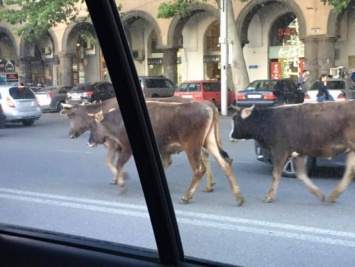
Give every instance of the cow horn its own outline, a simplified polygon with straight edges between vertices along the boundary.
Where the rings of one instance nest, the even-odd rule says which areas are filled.
[[[62,107],[65,108],[69,108],[67,109],[71,108],[75,107],[71,104],[65,103],[61,103]]]
[[[241,109],[241,108],[235,105],[230,105],[231,108],[235,110],[240,111]]]

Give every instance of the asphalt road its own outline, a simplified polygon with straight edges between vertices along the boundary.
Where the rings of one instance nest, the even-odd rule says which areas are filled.
[[[233,160],[233,168],[245,199],[245,204],[238,208],[230,190],[228,182],[215,161],[211,159],[212,170],[216,179],[215,191],[211,193],[202,192],[205,179],[188,205],[181,204],[180,199],[190,185],[192,173],[184,153],[174,156],[172,165],[166,173],[167,179],[181,234],[185,255],[246,266],[354,266],[355,228],[353,215],[355,211],[354,197],[355,188],[352,183],[335,204],[322,203],[307,191],[300,181],[290,178],[282,178],[275,200],[268,204],[262,202],[264,196],[268,191],[271,184],[271,166],[256,161],[253,149],[253,141],[230,143],[228,139],[231,117],[222,117],[220,121],[220,130],[223,146]],[[90,148],[86,145],[88,134],[86,133],[77,139],[68,139],[69,121],[55,113],[46,114],[31,127],[13,125],[0,130],[0,169],[1,173],[0,186],[0,222],[36,228],[116,242],[153,249],[156,247],[143,195],[133,159],[129,161],[125,169],[130,177],[126,180],[127,190],[121,193],[116,186],[109,184],[113,176],[105,165],[106,150],[102,147]],[[316,171],[312,179],[327,196],[338,182],[341,176],[341,169],[322,168]]]

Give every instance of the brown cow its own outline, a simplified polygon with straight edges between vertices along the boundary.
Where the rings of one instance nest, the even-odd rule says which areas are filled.
[[[198,101],[179,102],[146,101],[146,103],[160,153],[164,169],[167,169],[171,163],[171,155],[179,152],[183,150],[187,155],[188,159],[193,171],[193,177],[192,182],[187,192],[182,198],[182,203],[187,203],[193,196],[206,169],[203,160],[203,148],[213,155],[229,180],[233,193],[239,205],[243,204],[244,200],[236,181],[233,171],[231,167],[231,162],[227,154],[220,145],[220,141],[216,136],[216,126],[214,110],[210,106]],[[101,122],[90,125],[91,134],[89,141],[102,144],[108,140],[115,140],[121,144],[122,148],[120,155],[121,159],[118,163],[117,169],[120,174],[124,165],[131,157],[132,153],[124,125],[118,125],[120,114],[120,110],[115,110],[105,114],[104,118]],[[123,184],[123,179],[118,174],[118,185]]]
[[[109,100],[101,102],[101,103],[82,106],[83,105],[72,105],[64,104],[64,109],[61,113],[70,119],[71,127],[69,134],[71,138],[76,138],[89,129],[89,123],[93,121],[93,117],[86,115],[89,113],[93,113],[101,111],[106,112],[113,108],[118,108],[117,100],[114,98]],[[114,174],[113,183],[117,183],[118,179],[116,174],[117,172],[115,168],[112,168],[112,162],[115,156],[120,152],[121,148],[122,147],[118,146],[111,141],[105,144],[105,146],[108,150],[107,165]],[[215,180],[212,174],[207,152],[204,150],[201,152],[203,156],[202,158],[206,168],[207,182],[204,191],[207,192],[212,192],[215,184]],[[215,129],[216,139],[221,144],[218,133],[218,110],[210,103],[206,101],[205,103],[213,108],[216,125]],[[176,97],[169,98],[157,98],[153,101],[176,102],[191,102],[190,100],[186,100],[182,98]],[[121,123],[122,121],[118,122]]]
[[[355,172],[355,101],[344,101],[341,102],[307,103],[295,105],[287,105],[273,108],[261,109],[246,108],[242,109],[236,107],[236,112],[233,117],[233,126],[230,136],[231,141],[235,141],[243,139],[255,139],[266,149],[270,151],[274,156],[273,181],[270,190],[263,200],[270,203],[276,194],[279,181],[281,177],[282,168],[287,158],[293,155],[296,168],[296,175],[316,197],[323,201],[325,197],[318,187],[312,183],[307,174],[304,164],[303,156],[313,156],[330,158],[346,151],[346,167],[344,175],[339,184],[330,195],[327,200],[333,203],[353,179]]]

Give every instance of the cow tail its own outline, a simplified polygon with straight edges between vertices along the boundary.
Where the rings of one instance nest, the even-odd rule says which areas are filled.
[[[214,115],[214,128],[215,136],[216,140],[220,155],[230,164],[231,164],[233,160],[230,158],[227,152],[223,150],[222,145],[222,144],[219,133],[219,115],[218,110],[219,109],[215,108]]]

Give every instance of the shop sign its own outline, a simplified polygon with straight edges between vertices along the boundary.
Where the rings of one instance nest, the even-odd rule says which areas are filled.
[[[220,55],[207,55],[205,56],[204,57],[204,63],[220,62]]]
[[[161,65],[162,63],[162,58],[148,58],[148,65]]]
[[[270,75],[271,79],[280,79],[282,74],[281,66],[281,62],[271,62],[270,71],[271,71]]]
[[[15,70],[15,64],[14,60],[0,60],[0,72],[14,72]]]
[[[279,28],[277,31],[278,36],[285,36],[298,35],[298,33],[296,29],[295,28],[291,28],[287,27],[288,28]]]

